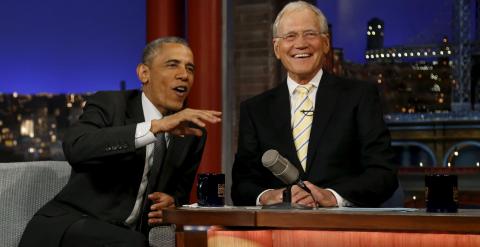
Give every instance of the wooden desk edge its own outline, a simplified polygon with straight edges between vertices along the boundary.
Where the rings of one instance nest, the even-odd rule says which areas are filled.
[[[351,213],[343,214],[319,213],[309,214],[301,213],[295,214],[294,220],[292,220],[292,215],[287,213],[265,211],[257,212],[257,227],[269,227],[295,229],[330,230],[365,231],[414,232],[463,233],[480,234],[480,216],[457,215],[455,214],[443,215],[410,213],[392,214],[379,213],[377,214],[360,214]],[[284,222],[289,222],[287,227]]]
[[[465,213],[451,214],[431,214],[423,212],[404,213],[394,212],[380,212],[368,213],[360,212],[298,211],[250,210],[239,209],[166,209],[164,212],[164,218],[165,222],[180,225],[206,225],[229,226],[292,229],[327,230],[366,231],[397,232],[428,232],[447,233],[480,234],[480,210]]]
[[[210,225],[231,226],[254,227],[256,226],[256,211],[252,210],[240,210],[236,209],[230,210],[202,209],[186,209],[178,208],[176,209],[164,209],[163,212],[164,222],[173,224],[182,225]]]

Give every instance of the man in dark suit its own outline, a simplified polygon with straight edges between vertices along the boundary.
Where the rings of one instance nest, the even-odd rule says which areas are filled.
[[[389,133],[384,123],[379,100],[378,90],[374,84],[338,78],[322,70],[326,55],[330,48],[327,21],[324,15],[317,7],[302,1],[288,3],[278,15],[273,26],[273,43],[276,56],[282,62],[288,73],[286,83],[241,103],[240,114],[238,150],[233,167],[232,199],[235,205],[268,205],[282,202],[282,195],[285,185],[261,164],[261,158],[264,152],[274,148],[300,171],[300,177],[311,191],[312,196],[297,186],[292,186],[292,202],[297,204],[328,207],[343,206],[378,206],[392,195],[398,185],[395,168],[390,161],[393,155],[391,150]]]
[[[78,122],[69,128],[63,144],[65,155],[72,168],[70,180],[60,193],[37,212],[26,228],[19,246],[148,246],[146,238],[150,227],[162,222],[161,209],[187,203],[196,172],[201,159],[206,137],[204,127],[206,123],[219,123],[221,113],[216,111],[188,109],[184,109],[184,102],[192,87],[194,71],[193,54],[187,43],[179,38],[169,37],[156,40],[148,44],[144,50],[143,61],[137,68],[137,74],[142,84],[142,91],[99,92],[88,98],[84,111]]]

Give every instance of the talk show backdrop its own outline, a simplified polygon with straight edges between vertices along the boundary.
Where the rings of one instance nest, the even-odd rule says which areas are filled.
[[[100,90],[111,90],[120,89],[121,81],[125,81],[126,88],[139,88],[135,73],[135,68],[145,42],[146,33],[145,22],[145,1],[127,0],[113,0],[97,1],[93,0],[73,1],[50,0],[42,1],[26,0],[28,1],[2,0],[0,6],[0,93],[16,93],[27,94],[43,92],[56,93],[82,93]],[[449,35],[452,0],[437,0],[420,1],[410,0],[387,2],[380,0],[357,1],[353,0],[343,0],[335,1],[317,0],[317,5],[323,10],[332,25],[334,47],[343,47],[345,59],[360,63],[365,62],[364,55],[366,40],[366,22],[373,17],[377,17],[385,21],[385,45],[391,45],[438,42],[444,35]]]

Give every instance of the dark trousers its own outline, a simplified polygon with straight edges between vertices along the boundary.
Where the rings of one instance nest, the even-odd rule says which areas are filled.
[[[140,232],[124,227],[105,222],[86,215],[65,205],[52,201],[37,212],[27,225],[20,242],[19,247],[57,247],[61,246],[70,247],[83,246],[87,247],[106,246],[104,247],[112,246],[145,247],[149,245],[146,236]]]
[[[83,246],[102,247],[144,247],[148,247],[148,243],[145,237],[142,233],[124,228],[91,218],[82,218],[70,226],[66,231],[62,239],[61,244],[62,247],[79,247]]]

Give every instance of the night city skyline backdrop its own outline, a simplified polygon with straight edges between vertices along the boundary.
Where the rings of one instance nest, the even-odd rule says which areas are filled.
[[[126,81],[127,88],[139,88],[139,83],[135,74],[135,68],[139,60],[145,41],[146,34],[145,21],[145,1],[129,0],[116,0],[102,1],[88,0],[67,2],[58,0],[32,1],[2,0],[0,6],[0,93],[8,93],[17,92],[23,94],[44,92],[59,93],[76,93],[93,92],[99,90],[118,90],[122,80]],[[367,21],[374,17],[382,19],[385,24],[385,46],[438,43],[444,35],[451,36],[452,0],[427,0],[421,1],[411,0],[393,1],[371,0],[339,0],[335,1],[317,0],[317,4],[323,11],[332,25],[333,35],[333,47],[343,48],[345,59],[363,64],[366,44],[366,31]]]

